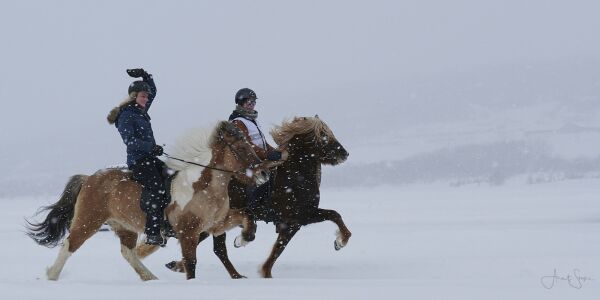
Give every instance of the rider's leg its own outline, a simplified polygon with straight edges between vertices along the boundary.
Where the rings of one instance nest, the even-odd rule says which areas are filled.
[[[259,186],[252,190],[249,196],[249,206],[255,213],[261,219],[267,222],[278,222],[280,218],[275,212],[272,206],[271,197],[273,189],[273,177],[269,181]]]
[[[164,214],[164,209],[170,204],[171,200],[170,186],[166,186],[166,179],[169,177],[168,168],[165,163],[157,158],[154,158],[154,164],[161,177],[161,185],[159,194],[163,198],[157,200],[159,204],[163,209],[163,216],[161,224],[162,232],[164,236],[169,237],[176,237],[176,234],[173,228],[168,219]]]
[[[165,196],[166,192],[162,176],[162,162],[155,158],[144,158],[137,161],[132,168],[134,179],[142,184],[142,192],[140,206],[142,210],[146,213],[146,225],[145,230],[147,244],[162,245],[164,241],[160,233],[161,227],[164,221],[164,209],[167,205]]]

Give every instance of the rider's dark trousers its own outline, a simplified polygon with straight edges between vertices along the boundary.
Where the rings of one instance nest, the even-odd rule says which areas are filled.
[[[168,204],[168,199],[163,176],[163,172],[165,165],[162,161],[155,157],[148,157],[137,160],[130,168],[133,173],[133,179],[140,183],[142,187],[140,206],[147,216],[145,231],[146,235],[156,235],[160,234],[160,230],[164,219],[164,209]]]
[[[272,209],[271,196],[273,191],[274,183],[274,179],[272,176],[269,181],[257,187],[255,186],[251,186],[246,188],[246,195],[248,202],[248,207],[253,214],[258,218],[264,220],[268,222],[274,221],[275,216],[273,214]]]

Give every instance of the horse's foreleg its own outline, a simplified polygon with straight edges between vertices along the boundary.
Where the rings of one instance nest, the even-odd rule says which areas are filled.
[[[226,245],[226,234],[224,233],[218,236],[213,236],[213,250],[216,255],[221,261],[224,266],[230,275],[232,279],[247,278],[239,273],[235,268],[231,262],[228,257]]]
[[[339,250],[347,245],[348,241],[351,236],[351,232],[349,230],[346,226],[341,216],[338,212],[334,210],[322,209],[318,209],[316,214],[308,219],[308,224],[321,222],[327,220],[334,222],[338,226],[339,230],[337,233],[337,237],[334,242],[334,246],[335,250]]]
[[[185,273],[185,268],[182,260],[179,261],[172,261],[164,265],[167,267],[167,268],[175,272]],[[208,237],[210,236],[210,234],[206,232],[202,232],[199,237],[198,244],[200,243]]]
[[[179,240],[181,245],[183,261],[186,273],[187,280],[195,278],[196,262],[197,264],[196,251],[199,240],[199,236],[201,232],[201,221],[196,215],[188,215],[181,219],[178,225],[178,232],[180,232]]]
[[[116,235],[117,234],[120,239],[121,245],[121,253],[122,255],[134,269],[143,281],[154,280],[158,279],[153,273],[145,267],[137,255],[135,250],[136,246],[136,241],[138,237],[138,234],[134,232],[120,228],[115,230]]]
[[[261,275],[265,278],[272,278],[272,268],[275,262],[284,250],[289,242],[298,231],[301,227],[298,225],[293,225],[284,229],[282,228],[279,232],[278,238],[275,243],[269,256],[263,265],[261,269]]]
[[[228,257],[226,243],[226,234],[224,233],[219,236],[213,236],[213,251],[220,260],[230,275],[232,279],[246,278],[237,271],[231,262]],[[178,261],[172,261],[164,265],[169,269],[175,272],[185,272],[184,264],[182,260]],[[210,235],[205,232],[201,232],[199,239],[199,243],[205,239]]]
[[[184,233],[180,239],[183,257],[183,264],[186,272],[186,276],[187,280],[195,278],[195,273],[197,261],[196,255],[196,251],[198,242],[198,235],[196,234],[187,236]]]

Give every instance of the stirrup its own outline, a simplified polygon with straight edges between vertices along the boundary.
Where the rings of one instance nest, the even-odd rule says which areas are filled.
[[[168,221],[165,221],[163,226],[162,232],[165,237],[175,237],[176,239],[176,233],[171,225]]]
[[[159,234],[155,235],[146,235],[145,245],[146,244],[151,245],[161,246],[162,247],[166,246],[166,239],[162,239],[164,238]]]

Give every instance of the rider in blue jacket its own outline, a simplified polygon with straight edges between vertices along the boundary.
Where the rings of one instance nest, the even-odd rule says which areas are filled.
[[[116,126],[127,149],[127,164],[133,175],[133,179],[137,181],[142,185],[141,208],[146,214],[146,224],[145,231],[147,244],[158,245],[164,245],[165,241],[161,234],[161,228],[166,226],[168,231],[170,227],[164,219],[164,209],[168,204],[168,197],[163,178],[164,163],[156,157],[163,155],[163,148],[155,142],[148,111],[156,95],[157,90],[152,75],[141,69],[131,69],[126,71],[131,77],[143,79],[132,82],[128,89],[128,98],[120,105],[112,110],[108,117],[108,121]]]

